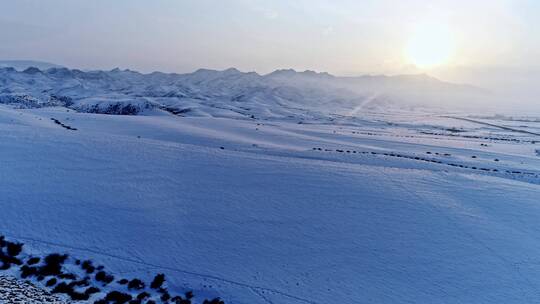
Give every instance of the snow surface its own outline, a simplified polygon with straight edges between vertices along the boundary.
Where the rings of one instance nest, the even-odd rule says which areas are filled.
[[[508,122],[486,117],[470,119],[488,121],[489,125],[461,119],[467,116],[405,111],[360,113],[355,117],[310,118],[266,116],[262,119],[218,115],[209,108],[201,108],[199,117],[180,117],[156,108],[138,117],[80,113],[62,107],[25,109],[0,104],[0,232],[10,238],[24,242],[30,253],[66,252],[83,259],[91,258],[116,274],[150,279],[157,271],[166,273],[171,291],[194,290],[195,295],[221,297],[228,303],[533,303],[540,301],[540,166],[538,136],[497,127]],[[540,125],[536,120],[512,124],[513,129],[536,130]],[[54,122],[52,118],[77,130],[70,130]],[[200,71],[206,80],[214,72]]]

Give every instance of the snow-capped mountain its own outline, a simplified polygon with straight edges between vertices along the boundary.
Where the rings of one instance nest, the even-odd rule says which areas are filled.
[[[22,107],[65,106],[81,112],[117,114],[138,114],[153,110],[165,110],[175,114],[195,116],[284,118],[289,117],[326,117],[331,114],[352,115],[362,110],[386,107],[390,104],[397,107],[436,106],[449,103],[458,104],[481,98],[484,93],[480,90],[472,87],[447,83],[425,75],[338,77],[329,74],[310,71],[279,70],[266,75],[260,75],[254,72],[245,73],[233,68],[222,71],[203,69],[187,74],[168,74],[157,72],[145,74],[129,70],[88,71],[55,67],[43,70],[32,66],[22,71],[8,67],[0,69],[0,103],[11,104]]]
[[[52,63],[40,61],[32,60],[0,60],[0,68],[12,67],[13,68],[19,71],[22,71],[30,67],[35,67],[42,70],[46,70],[52,68],[60,68],[63,66]]]

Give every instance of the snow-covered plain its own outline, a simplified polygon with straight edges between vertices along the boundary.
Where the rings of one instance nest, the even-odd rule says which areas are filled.
[[[357,117],[334,117],[330,120],[289,117],[263,119],[244,117],[180,117],[156,108],[139,117],[80,113],[63,107],[22,109],[0,104],[0,233],[25,243],[29,253],[65,252],[106,265],[114,274],[150,279],[156,272],[166,273],[171,291],[193,290],[200,297],[222,296],[226,303],[531,303],[540,302],[540,167],[538,136],[496,126],[538,131],[540,121],[514,123],[494,118],[473,118],[479,122],[460,120],[465,116],[406,111],[359,113]],[[78,130],[68,130],[52,119]]]

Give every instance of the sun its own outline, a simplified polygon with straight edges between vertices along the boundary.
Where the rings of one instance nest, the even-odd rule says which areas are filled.
[[[455,51],[456,47],[454,39],[449,27],[443,24],[431,23],[425,23],[418,26],[408,43],[405,52],[406,57],[408,62],[413,64],[420,68],[430,68],[439,66],[448,63]]]

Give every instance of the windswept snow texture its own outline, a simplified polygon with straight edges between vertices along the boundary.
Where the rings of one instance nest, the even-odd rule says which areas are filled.
[[[252,304],[295,303],[540,303],[540,179],[539,136],[518,131],[538,132],[540,124],[535,118],[519,122],[488,118],[397,112],[321,121],[317,118],[241,119],[207,117],[182,117],[158,110],[142,117],[80,113],[62,107],[29,109],[0,105],[0,232],[11,239],[23,241],[30,253],[66,252],[107,266],[112,273],[149,280],[154,273],[166,273],[171,293],[192,290],[203,297],[221,296],[227,303]],[[87,86],[89,98],[96,88]],[[44,74],[35,82],[47,81]]]

